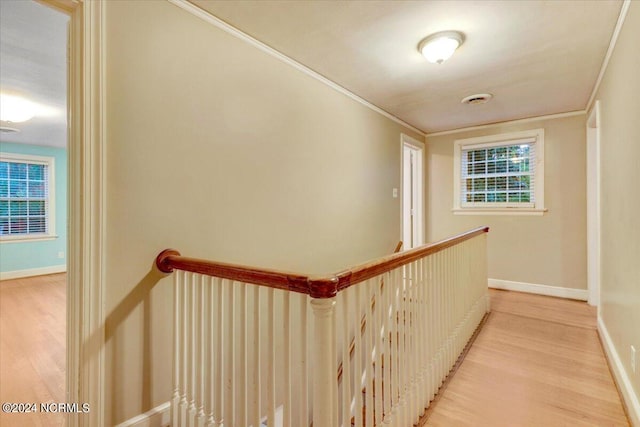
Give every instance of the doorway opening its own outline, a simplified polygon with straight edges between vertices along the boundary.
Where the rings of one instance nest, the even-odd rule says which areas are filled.
[[[0,91],[2,98],[0,122],[0,281],[0,328],[2,335],[0,366],[0,396],[3,402],[30,402],[34,405],[47,402],[64,402],[68,400],[66,392],[67,270],[68,251],[67,240],[68,137],[67,116],[68,29],[70,16],[36,1],[1,1],[0,6]],[[0,425],[34,424],[63,425],[65,414],[34,411],[28,414],[0,414]]]
[[[401,195],[401,204],[402,208],[401,227],[403,246],[404,249],[410,249],[424,244],[424,145],[422,142],[403,134],[401,137],[402,163],[401,167],[402,175],[401,184],[402,188]]]

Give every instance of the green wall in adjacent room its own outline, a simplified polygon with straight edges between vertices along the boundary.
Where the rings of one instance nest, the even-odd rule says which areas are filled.
[[[60,148],[1,142],[0,147],[0,152],[54,157],[55,161],[55,228],[57,239],[43,241],[5,242],[0,242],[0,273],[4,273],[25,270],[38,269],[48,267],[66,265],[67,243],[67,149]],[[64,254],[63,258],[59,258],[60,251]]]

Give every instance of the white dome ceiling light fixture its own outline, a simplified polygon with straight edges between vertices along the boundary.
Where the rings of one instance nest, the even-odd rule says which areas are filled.
[[[418,48],[419,51],[429,62],[434,63],[441,64],[452,56],[456,49],[462,45],[464,41],[464,36],[461,32],[455,31],[442,31],[428,36],[419,43]]]
[[[461,100],[461,103],[471,105],[483,104],[489,102],[493,97],[493,95],[488,93],[481,93],[477,94],[469,95]]]

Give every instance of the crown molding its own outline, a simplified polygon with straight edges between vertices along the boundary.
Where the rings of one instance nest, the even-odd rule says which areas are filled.
[[[498,122],[488,124],[473,126],[426,134],[426,138],[433,137],[454,134],[490,128],[504,125],[519,124],[547,120],[551,120],[582,115],[586,115],[586,110],[578,110],[574,111],[547,115],[538,116],[508,121]]]
[[[167,0],[172,4],[186,11],[208,23],[249,44],[267,54],[275,58],[317,80],[344,95],[372,110],[420,135],[425,137],[425,132],[411,125],[350,91],[344,87],[325,77],[315,71],[271,47],[238,29],[186,0]]]
[[[607,68],[610,59],[614,50],[628,11],[632,0],[624,0],[620,12],[617,22],[615,27],[604,59],[597,79],[588,102],[585,109],[586,111],[590,110],[592,106]]]
[[[621,9],[611,40],[597,79],[585,109],[576,111],[540,116],[462,128],[438,132],[428,133],[417,128],[375,105],[297,61],[260,41],[186,0],[168,0],[169,2],[195,16],[256,48],[319,81],[357,102],[393,121],[413,131],[422,136],[429,137],[445,135],[488,128],[500,125],[522,123],[568,117],[584,114],[591,108],[615,46],[632,0],[624,0]]]

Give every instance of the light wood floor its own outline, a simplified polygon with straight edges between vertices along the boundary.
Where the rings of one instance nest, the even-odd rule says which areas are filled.
[[[597,336],[595,310],[585,303],[506,291],[492,291],[492,312],[465,359],[431,410],[426,425],[436,427],[528,427],[629,426]],[[0,402],[64,402],[66,274],[0,281]],[[31,415],[1,413],[0,421],[1,426],[60,426],[64,422],[61,414]]]
[[[66,273],[21,279],[0,281],[0,402],[29,402],[34,403],[65,402],[66,318]],[[10,414],[0,413],[0,426],[62,426],[64,417],[58,413],[40,414]]]
[[[513,292],[491,290],[492,311],[464,360],[431,410],[425,426],[440,427],[526,427],[629,426],[617,391],[611,375],[597,334],[595,309],[582,302]]]

